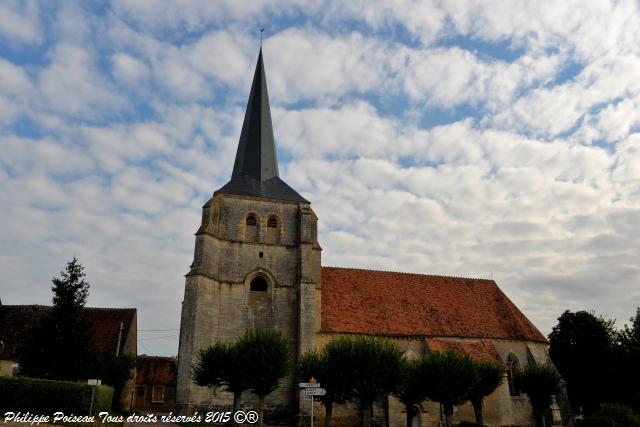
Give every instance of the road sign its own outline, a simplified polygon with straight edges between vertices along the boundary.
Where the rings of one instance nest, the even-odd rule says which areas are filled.
[[[304,394],[307,396],[323,396],[326,394],[326,390],[323,388],[308,388],[304,390]]]
[[[299,387],[302,388],[318,388],[321,386],[320,383],[299,383]]]

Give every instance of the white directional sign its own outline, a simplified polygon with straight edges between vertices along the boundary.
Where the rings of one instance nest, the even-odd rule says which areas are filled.
[[[303,393],[307,396],[324,396],[326,393],[326,389],[322,388],[306,388]]]
[[[320,383],[299,383],[299,387],[302,388],[318,388],[320,387]]]

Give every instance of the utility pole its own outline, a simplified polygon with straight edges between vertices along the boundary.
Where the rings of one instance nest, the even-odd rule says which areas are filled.
[[[124,325],[123,322],[120,322],[120,324],[118,340],[116,353],[116,357],[118,357],[120,353],[121,341],[122,333]]]

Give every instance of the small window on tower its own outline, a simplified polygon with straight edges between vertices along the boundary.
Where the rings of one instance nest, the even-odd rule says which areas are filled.
[[[255,216],[253,215],[249,215],[246,220],[246,225],[249,226],[255,226],[257,225],[257,221]]]
[[[278,223],[277,218],[273,217],[270,217],[268,220],[267,226],[271,228],[276,228],[278,227]]]
[[[266,292],[267,290],[268,285],[266,281],[263,277],[259,276],[258,276],[251,281],[250,286],[250,290],[256,292]]]

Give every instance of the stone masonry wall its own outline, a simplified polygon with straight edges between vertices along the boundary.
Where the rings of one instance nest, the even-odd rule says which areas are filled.
[[[206,388],[195,386],[190,379],[191,366],[199,350],[219,341],[232,342],[248,329],[258,327],[281,330],[295,353],[302,347],[313,348],[317,331],[315,317],[320,277],[320,248],[317,242],[317,219],[307,204],[267,200],[239,196],[217,195],[203,207],[202,224],[197,233],[194,260],[186,280],[182,314],[178,368],[177,401],[179,411],[189,412],[201,405],[230,405],[232,395],[218,391],[214,397]],[[295,377],[291,374],[277,390],[268,396],[265,403],[272,407],[287,407],[293,413],[298,395]],[[262,277],[268,284],[266,292],[250,291],[250,283],[256,277]],[[251,405],[254,400],[250,393],[244,393],[242,402]]]

